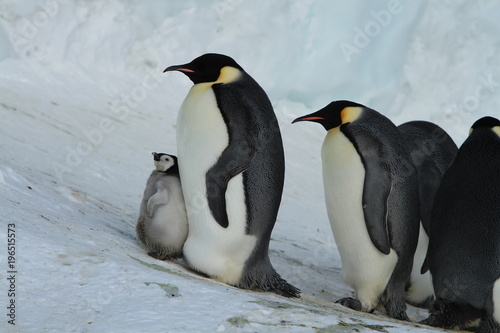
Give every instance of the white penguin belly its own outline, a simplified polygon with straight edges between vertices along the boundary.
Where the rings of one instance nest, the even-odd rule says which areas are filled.
[[[246,224],[246,215],[245,196],[241,174],[236,176],[229,181],[226,193],[226,201],[229,224],[227,228],[220,226],[211,214],[206,194],[206,173],[217,161],[221,154],[228,145],[229,139],[227,127],[217,106],[215,96],[209,84],[195,84],[191,89],[180,110],[177,122],[177,143],[181,182],[185,199],[189,222],[189,233],[184,248],[184,255],[192,267],[210,276],[230,284],[235,284],[239,282],[246,261],[255,247],[256,237],[245,234]]]
[[[333,234],[341,257],[343,277],[348,284],[355,290],[357,298],[362,304],[365,310],[371,310],[377,305],[379,296],[384,290],[391,276],[398,259],[393,248],[387,256],[378,251],[371,241],[365,224],[362,206],[362,198],[364,186],[365,171],[360,157],[350,140],[338,129],[329,130],[322,147],[323,178],[327,210]]]
[[[500,279],[497,279],[494,284],[493,287],[493,296],[492,294],[493,302],[493,318],[494,318],[496,322],[500,324]]]
[[[418,243],[414,258],[413,266],[410,279],[411,285],[407,292],[407,298],[411,303],[418,304],[423,302],[434,293],[430,272],[429,270],[424,274],[420,273],[424,261],[427,253],[429,239],[421,223],[420,224]]]

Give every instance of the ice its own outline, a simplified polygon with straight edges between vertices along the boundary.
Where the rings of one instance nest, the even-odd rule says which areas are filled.
[[[397,124],[416,119],[433,121],[445,129],[460,146],[473,122],[486,114],[499,117],[500,45],[499,3],[493,0],[405,2],[395,1],[244,1],[240,0],[132,1],[2,0],[0,4],[0,211],[3,223],[0,232],[0,309],[0,331],[19,332],[322,332],[345,331],[430,332],[435,330],[389,319],[382,314],[360,314],[333,304],[336,299],[351,295],[352,291],[341,279],[340,260],[326,215],[321,176],[320,148],[325,132],[315,125],[291,126],[292,119],[320,108],[335,99],[352,99],[382,112]],[[135,238],[135,225],[146,180],[153,168],[150,152],[176,153],[175,126],[178,109],[192,83],[186,77],[175,73],[161,74],[168,65],[186,63],[207,51],[229,54],[259,82],[272,100],[282,131],[287,165],[284,197],[270,246],[271,261],[279,274],[304,291],[302,300],[290,300],[269,294],[239,290],[192,273],[179,262],[161,262],[148,257]],[[17,264],[16,326],[7,324],[7,265],[5,257],[8,224],[16,224]],[[412,308],[408,311],[413,321],[425,318],[426,312]]]

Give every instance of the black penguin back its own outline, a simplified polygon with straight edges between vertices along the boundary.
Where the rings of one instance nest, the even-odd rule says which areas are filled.
[[[493,284],[500,276],[500,209],[500,138],[491,128],[478,126],[472,130],[472,132],[459,149],[454,161],[444,175],[436,195],[431,217],[431,228],[428,258],[429,267],[433,277],[433,283],[437,297],[462,304],[468,304],[477,308],[493,312],[492,292]]]
[[[398,126],[398,129],[404,139],[407,149],[417,173],[419,193],[420,216],[425,232],[429,234],[431,212],[434,199],[443,175],[453,161],[458,150],[458,148],[451,137],[439,126],[430,122],[424,121],[411,121]]]

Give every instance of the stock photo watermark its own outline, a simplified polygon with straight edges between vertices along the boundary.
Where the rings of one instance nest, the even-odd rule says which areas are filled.
[[[213,7],[219,19],[222,19],[224,16],[233,11],[241,4],[243,0],[218,0],[213,6]]]
[[[11,33],[12,43],[14,48],[18,54],[25,54],[31,51],[34,51],[30,41],[36,37],[39,34],[40,30],[47,26],[51,20],[59,14],[61,5],[68,3],[68,0],[43,0],[37,5],[41,8],[28,17],[23,17],[20,23],[16,29],[16,33]],[[39,50],[38,52],[43,52]]]
[[[355,33],[351,43],[343,41],[339,46],[345,59],[346,59],[347,63],[351,63],[353,56],[358,54],[371,43],[372,40],[380,35],[383,30],[389,26],[394,16],[402,12],[403,7],[399,0],[390,0],[385,8],[377,11],[371,10],[369,15],[373,18],[362,27],[357,26],[353,28]]]
[[[444,287],[441,291],[441,295],[445,297],[447,300],[452,301],[456,301],[460,299],[468,288],[468,287],[469,286],[460,284],[460,280],[455,277],[453,281],[446,279],[443,281]]]
[[[16,326],[16,311],[17,305],[16,301],[17,285],[17,277],[16,244],[16,223],[7,223],[7,246],[6,250],[7,258],[7,265],[6,269],[7,279],[7,294],[8,300],[6,308],[7,310],[7,322],[9,325]]]
[[[462,121],[469,115],[478,110],[483,102],[490,98],[496,92],[500,86],[500,82],[496,81],[492,73],[480,75],[477,80],[478,82],[473,91],[464,97],[461,101],[452,104],[445,109],[446,119],[451,122]]]

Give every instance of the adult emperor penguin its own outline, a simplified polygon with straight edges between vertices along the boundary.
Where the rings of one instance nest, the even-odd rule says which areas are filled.
[[[452,162],[458,149],[452,138],[440,127],[433,123],[425,121],[411,121],[398,126],[398,130],[402,135],[413,164],[417,172],[420,208],[420,227],[418,245],[415,254],[412,272],[406,295],[407,302],[415,306],[426,308],[431,306],[434,296],[430,273],[421,274],[421,269],[427,253],[430,218],[433,201],[443,175]]]
[[[403,144],[401,136],[396,127],[391,121],[376,111],[351,101],[335,101],[315,113],[297,118],[292,122],[311,121],[319,123],[328,131],[322,147],[323,178],[327,211],[333,233],[341,257],[344,280],[355,290],[357,300],[349,297],[338,300],[339,304],[358,310],[371,311],[377,308],[391,317],[407,321],[405,297],[405,288],[410,276],[415,249],[417,244],[419,223],[417,181],[415,171]]]
[[[445,328],[470,328],[471,323],[477,324],[479,318],[480,322],[477,332],[486,333],[500,332],[500,168],[500,121],[492,117],[484,117],[474,123],[468,137],[460,148],[453,163],[443,176],[440,186],[436,194],[431,216],[429,247],[427,261],[432,277],[436,300],[430,312],[430,317],[423,323]]]
[[[269,291],[288,297],[298,297],[300,291],[280,277],[271,264],[268,254],[268,250],[271,233],[276,220],[284,183],[284,155],[280,130],[271,104],[265,92],[252,77],[230,57],[218,54],[205,54],[184,65],[168,67],[165,71],[178,71],[184,73],[194,84],[181,106],[177,121],[177,139],[180,173],[189,218],[189,234],[184,247],[184,255],[191,268],[224,282],[242,288]]]
[[[186,209],[179,177],[179,171],[176,156],[162,153],[153,153],[155,168],[148,179],[141,204],[140,213],[136,227],[136,233],[139,241],[147,247],[150,251],[148,254],[153,257],[161,260],[181,257],[183,245],[188,235],[188,223]]]

